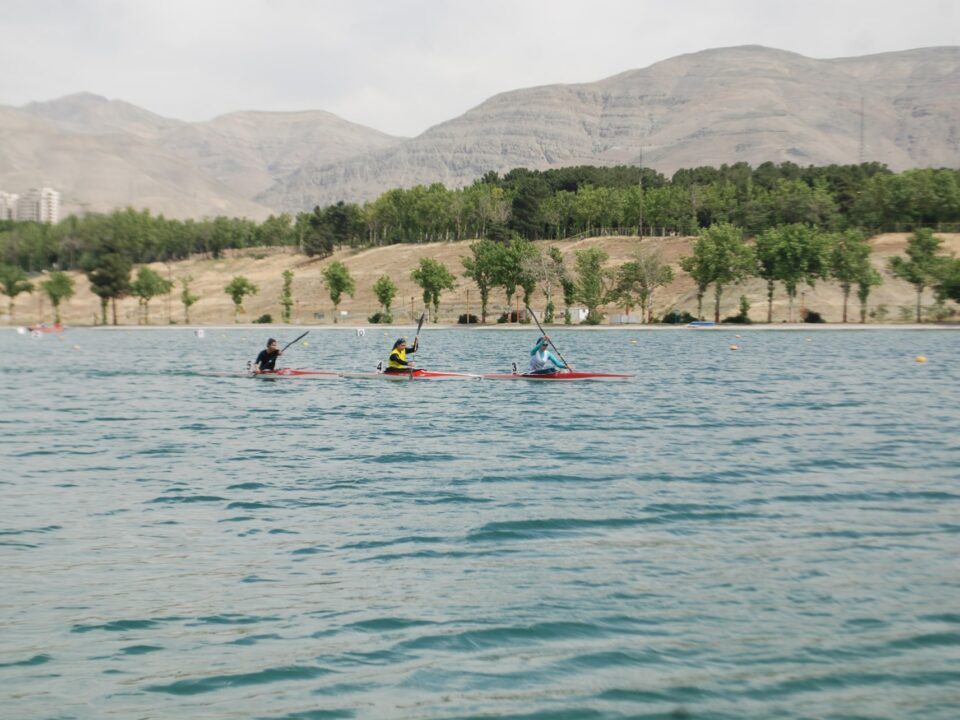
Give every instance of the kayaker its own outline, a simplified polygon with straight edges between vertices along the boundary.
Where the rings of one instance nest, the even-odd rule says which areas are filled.
[[[254,372],[257,374],[274,371],[277,358],[284,353],[278,349],[276,339],[270,338],[265,349],[260,352],[254,364]]]
[[[418,341],[416,337],[412,348],[407,349],[405,338],[398,338],[394,344],[388,360],[388,365],[384,372],[390,374],[405,373],[409,373],[413,371],[414,367],[413,363],[408,362],[406,357],[408,353],[412,354],[417,351]]]
[[[556,358],[549,348],[550,341],[548,336],[544,335],[537,342],[530,352],[530,360],[528,370],[528,374],[552,374],[562,370],[568,369],[567,365]]]

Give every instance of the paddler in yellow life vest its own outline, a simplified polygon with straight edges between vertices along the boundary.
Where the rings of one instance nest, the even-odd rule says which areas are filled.
[[[388,365],[384,372],[390,374],[409,374],[413,372],[415,368],[413,364],[407,361],[407,353],[412,354],[417,351],[418,341],[416,337],[412,348],[407,349],[405,338],[399,338],[394,344],[388,360]]]

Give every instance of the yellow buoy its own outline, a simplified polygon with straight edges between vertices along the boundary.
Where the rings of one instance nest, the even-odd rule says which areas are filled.
[[[916,355],[915,361],[918,363],[924,363],[928,362],[926,357],[922,355],[918,355],[917,357]]]
[[[75,345],[74,344],[73,349],[79,351],[81,349],[79,345]]]
[[[630,343],[635,345],[637,344],[637,340],[631,340]]]
[[[732,345],[731,344],[729,350],[734,351],[739,350],[739,346],[735,344]]]
[[[309,341],[304,341],[303,344],[304,347],[309,347]]]

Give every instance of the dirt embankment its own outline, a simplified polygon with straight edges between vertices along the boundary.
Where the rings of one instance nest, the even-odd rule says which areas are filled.
[[[177,284],[171,295],[152,299],[150,306],[150,324],[184,323],[184,310],[180,300],[181,278],[191,277],[191,291],[200,298],[190,310],[190,324],[221,324],[234,322],[234,305],[223,288],[235,275],[245,276],[259,287],[258,294],[246,298],[240,320],[247,323],[267,313],[278,323],[281,316],[280,297],[284,270],[293,270],[293,324],[333,324],[334,308],[321,278],[321,269],[334,259],[345,262],[356,282],[355,298],[344,297],[339,309],[348,313],[339,320],[351,324],[363,324],[379,307],[371,286],[382,275],[389,275],[399,290],[392,309],[398,322],[418,316],[423,306],[422,293],[409,276],[422,257],[431,257],[445,264],[458,278],[457,288],[442,295],[439,321],[453,323],[459,315],[468,311],[479,316],[479,293],[475,284],[463,276],[462,258],[469,255],[469,242],[412,245],[404,244],[356,251],[345,249],[324,260],[309,259],[288,249],[250,249],[230,252],[218,260],[198,256],[172,264],[154,263],[149,266]],[[572,269],[577,249],[599,246],[609,253],[611,266],[626,262],[639,250],[660,252],[662,259],[674,267],[675,281],[654,293],[653,314],[658,318],[671,309],[696,313],[696,286],[677,266],[680,258],[690,253],[694,237],[604,237],[571,241],[537,242],[541,247],[558,246]],[[904,253],[908,234],[884,234],[872,238],[872,262],[885,281],[871,292],[869,307],[885,305],[889,311],[887,322],[900,319],[900,307],[914,307],[917,295],[911,285],[890,276],[886,269],[888,257]],[[65,325],[90,325],[100,321],[100,304],[82,273],[75,273],[76,295],[60,307]],[[842,317],[842,294],[836,283],[818,282],[814,288],[802,287],[795,314],[801,304],[820,313],[829,322],[839,322]],[[740,295],[746,295],[751,304],[750,317],[756,321],[766,321],[766,287],[764,281],[753,279],[724,291],[721,307],[721,317],[737,314]],[[23,325],[52,320],[52,307],[42,292],[18,296],[10,324]],[[127,325],[137,325],[140,311],[136,297],[118,301],[118,322]],[[778,286],[773,308],[773,322],[787,320],[787,294]],[[507,309],[503,291],[491,292],[488,323]],[[941,234],[946,253],[960,253],[960,234]],[[859,306],[854,293],[849,306],[849,320],[858,320]],[[704,315],[712,317],[713,288],[704,299]],[[539,289],[532,304],[539,309],[546,303]],[[623,313],[623,309],[607,306],[608,316]],[[933,303],[932,293],[924,293],[923,304]]]

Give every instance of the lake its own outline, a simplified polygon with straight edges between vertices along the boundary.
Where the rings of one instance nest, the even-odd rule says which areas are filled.
[[[0,372],[0,494],[0,706],[9,718],[171,718],[306,720],[330,718],[943,718],[960,714],[960,331],[555,330],[553,340],[575,368],[637,374],[627,383],[393,382],[335,379],[265,381],[212,373],[242,369],[273,333],[282,344],[300,333],[294,328],[192,330],[78,329],[39,338],[0,332],[6,364]],[[429,369],[500,373],[525,362],[537,331],[427,329],[415,360]],[[282,359],[288,367],[370,371],[407,329],[314,330]]]

